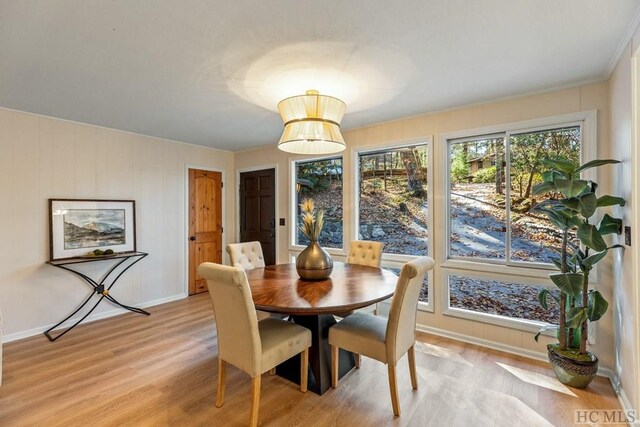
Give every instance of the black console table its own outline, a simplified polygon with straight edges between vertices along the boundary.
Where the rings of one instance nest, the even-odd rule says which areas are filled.
[[[80,257],[52,261],[48,261],[47,264],[66,270],[80,277],[93,288],[93,291],[79,307],[64,319],[44,332],[45,336],[51,341],[57,340],[79,324],[105,299],[116,305],[133,312],[146,315],[151,313],[139,308],[125,305],[117,301],[110,293],[111,289],[123,273],[139,261],[149,254],[142,252],[126,252],[115,254],[110,256]],[[73,268],[79,264],[101,261],[115,261],[115,262],[98,282],[85,274]],[[54,337],[50,333],[77,313],[94,297],[94,292],[101,297],[98,300],[88,312],[63,332]],[[120,266],[124,266],[121,270],[112,280],[108,280],[112,273]]]

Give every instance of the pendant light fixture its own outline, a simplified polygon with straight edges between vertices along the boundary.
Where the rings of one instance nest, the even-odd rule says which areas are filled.
[[[329,96],[321,95],[315,90],[308,90],[305,95],[295,96],[279,101],[278,109],[284,123],[284,130],[278,145],[279,149],[286,152],[300,154],[329,154],[343,151],[347,147],[340,132],[340,123],[346,109],[345,103],[339,99]]]

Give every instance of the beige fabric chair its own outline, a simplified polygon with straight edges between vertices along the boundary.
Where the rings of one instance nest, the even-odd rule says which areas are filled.
[[[413,389],[418,388],[416,371],[414,348],[417,306],[420,290],[426,273],[434,267],[434,260],[428,257],[421,257],[405,264],[402,269],[399,277],[391,306],[388,320],[367,314],[357,312],[347,317],[330,328],[328,340],[332,351],[332,386],[337,388],[338,362],[338,352],[340,348],[375,359],[388,365],[389,382],[393,409],[395,416],[400,415],[396,376],[396,363],[404,354],[408,352],[411,381]],[[355,364],[359,368],[359,360]]]
[[[350,241],[347,263],[351,264],[355,264],[380,268],[381,264],[383,247],[384,247],[384,243],[380,242],[359,240]]]
[[[230,257],[231,264],[236,267],[240,267],[245,270],[265,267],[265,263],[262,248],[260,242],[256,241],[251,242],[233,243],[226,245],[226,250]]]
[[[380,242],[360,240],[355,240],[350,242],[347,263],[368,266],[378,268],[380,268],[381,265],[384,243]],[[376,303],[373,307],[373,314],[378,315],[378,304]],[[366,312],[370,312],[372,308],[365,308],[358,311]]]
[[[301,379],[300,388],[303,393],[307,391],[308,361],[308,349],[311,345],[311,332],[305,328],[290,322],[269,318],[258,322],[245,271],[240,268],[211,263],[203,263],[198,268],[197,273],[206,279],[214,308],[217,330],[218,352],[218,384],[216,406],[222,407],[224,399],[226,372],[226,363],[230,363],[250,375],[252,379],[252,391],[250,419],[250,426],[257,426],[260,393],[261,375],[279,364],[300,353],[301,357]]]
[[[253,241],[251,242],[233,243],[226,245],[226,251],[229,255],[232,266],[241,268],[244,270],[248,270],[265,267],[265,263],[261,245],[259,241]],[[259,321],[271,317],[280,318],[284,318],[285,316],[277,314],[272,314],[263,311],[257,310],[257,316]]]

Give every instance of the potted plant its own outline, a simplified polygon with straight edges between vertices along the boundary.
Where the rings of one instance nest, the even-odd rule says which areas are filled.
[[[616,160],[595,160],[579,166],[563,158],[545,161],[550,169],[542,174],[543,181],[534,187],[533,192],[537,195],[550,194],[548,198],[535,207],[536,211],[543,212],[562,233],[560,256],[552,261],[560,271],[549,276],[560,292],[555,294],[544,288],[539,295],[540,304],[547,310],[549,297],[554,299],[559,307],[559,324],[543,328],[535,337],[536,341],[543,330],[557,329],[558,344],[547,345],[548,355],[557,377],[562,383],[579,388],[586,388],[597,372],[598,358],[587,350],[588,332],[588,322],[598,321],[608,309],[608,303],[598,290],[589,289],[589,276],[595,265],[603,259],[611,249],[623,247],[619,245],[608,246],[603,237],[610,234],[620,234],[622,230],[622,221],[605,213],[597,224],[592,222],[602,208],[616,205],[625,206],[624,198],[606,195],[598,197],[596,193],[598,185],[592,181],[581,179],[581,173],[588,169],[608,164],[621,163]]]
[[[302,213],[302,223],[299,227],[300,230],[310,241],[309,245],[297,256],[296,263],[296,268],[299,275],[302,279],[309,280],[322,280],[329,277],[333,268],[333,261],[330,255],[318,244],[318,239],[322,230],[324,222],[324,211],[316,210],[314,200],[307,197],[300,205]]]

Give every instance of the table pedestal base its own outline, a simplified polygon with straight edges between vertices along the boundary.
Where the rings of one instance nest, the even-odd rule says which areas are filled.
[[[291,316],[294,323],[298,324],[307,328],[312,332],[312,344],[309,350],[309,360],[308,389],[320,395],[321,395],[331,387],[331,354],[330,347],[328,343],[328,333],[331,326],[337,323],[335,319],[332,315],[305,315],[303,316]],[[278,375],[298,384],[300,383],[300,357],[296,356],[279,365],[275,370]],[[355,367],[355,357],[353,353],[340,349],[339,358],[339,379]]]

